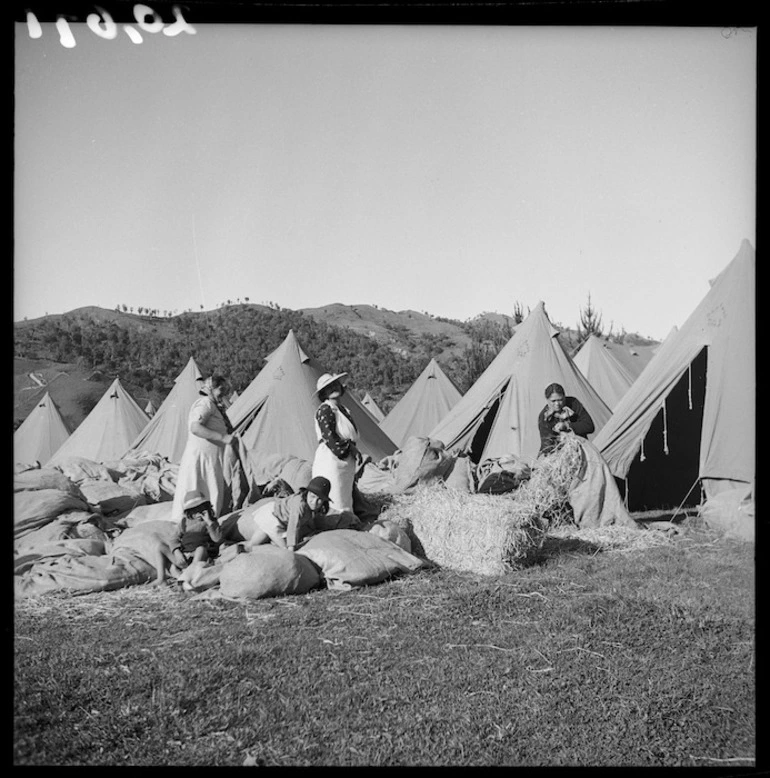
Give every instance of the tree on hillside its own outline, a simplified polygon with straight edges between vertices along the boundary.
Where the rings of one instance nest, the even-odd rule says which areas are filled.
[[[519,324],[523,322],[525,317],[522,304],[517,300],[514,304],[514,308],[513,317],[515,324]],[[528,307],[528,314],[530,312]]]
[[[603,332],[602,328],[601,315],[592,305],[591,296],[589,291],[587,304],[585,308],[580,311],[580,320],[577,326],[578,342],[582,343],[591,335],[602,336]]]
[[[473,338],[470,345],[464,349],[460,364],[460,376],[459,387],[464,394],[469,389],[492,362],[498,352],[488,343],[481,341],[477,338]]]

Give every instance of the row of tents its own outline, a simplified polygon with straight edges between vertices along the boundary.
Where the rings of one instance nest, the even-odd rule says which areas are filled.
[[[709,292],[680,328],[674,327],[660,346],[628,348],[591,336],[572,358],[561,344],[542,303],[538,303],[490,365],[463,396],[434,359],[390,412],[384,414],[369,393],[361,401],[351,392],[344,399],[361,433],[360,449],[376,462],[394,453],[411,435],[441,440],[447,448],[467,453],[474,462],[513,454],[533,462],[540,446],[536,417],[544,404],[544,387],[558,381],[588,409],[597,429],[590,438],[622,485],[631,511],[698,503],[698,483],[706,497],[732,487],[753,489],[755,477],[755,249],[744,240],[737,255],[712,283]],[[191,357],[168,396],[150,418],[116,379],[82,424],[70,434],[47,393],[14,435],[16,462],[38,461],[49,467],[73,455],[104,462],[149,451],[179,463],[187,436],[187,415],[203,376]],[[232,400],[227,414],[247,447],[312,460],[317,443],[313,423],[316,379],[327,370],[307,353],[291,330],[281,345],[265,358],[265,365],[246,389]]]

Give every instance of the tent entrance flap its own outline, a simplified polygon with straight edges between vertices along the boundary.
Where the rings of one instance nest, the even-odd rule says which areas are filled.
[[[706,391],[707,367],[707,347],[703,347],[667,396],[663,406],[656,415],[644,439],[642,447],[633,460],[626,481],[628,510],[632,512],[659,509],[698,506],[701,497],[699,489],[691,489],[699,474],[701,433]]]
[[[480,462],[485,447],[491,430],[498,413],[505,387],[497,396],[491,404],[483,417],[472,438],[469,450],[469,454],[471,461],[477,464]]]

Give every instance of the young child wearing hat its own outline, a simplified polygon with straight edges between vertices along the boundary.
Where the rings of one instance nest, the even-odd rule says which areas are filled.
[[[197,561],[204,562],[217,556],[224,537],[222,529],[214,515],[211,503],[198,491],[191,491],[186,494],[183,504],[183,516],[179,526],[177,541],[177,546],[173,552],[177,566],[181,568]]]
[[[315,518],[327,514],[330,499],[329,494],[331,486],[328,479],[319,476],[312,479],[307,486],[296,493],[285,497],[276,497],[270,502],[257,507],[253,514],[256,527],[252,536],[243,546],[247,552],[254,546],[272,542],[279,547],[293,550],[300,545],[304,538],[316,531]]]

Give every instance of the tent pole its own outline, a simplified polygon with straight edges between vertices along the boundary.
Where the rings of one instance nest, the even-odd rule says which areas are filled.
[[[674,518],[677,516],[682,507],[684,503],[690,495],[694,488],[700,480],[700,476],[698,476],[695,481],[690,488],[682,501],[669,521],[673,523]]]

